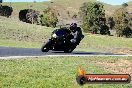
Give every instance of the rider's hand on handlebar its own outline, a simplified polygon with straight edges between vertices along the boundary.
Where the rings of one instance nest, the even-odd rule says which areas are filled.
[[[76,43],[76,39],[71,39],[71,41],[70,39],[71,43]]]

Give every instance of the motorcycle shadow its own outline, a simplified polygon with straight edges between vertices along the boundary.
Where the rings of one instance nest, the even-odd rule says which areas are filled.
[[[59,53],[64,54],[77,55],[127,55],[125,54],[119,54],[111,53],[105,52],[107,53],[101,52],[90,52],[78,51],[74,51],[71,53],[65,53],[62,51],[52,51],[52,53],[59,54]]]

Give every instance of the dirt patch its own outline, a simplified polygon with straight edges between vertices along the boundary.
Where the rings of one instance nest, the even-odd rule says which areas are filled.
[[[113,53],[122,54],[132,54],[132,49],[129,49],[124,48],[120,49],[115,49],[112,51]]]
[[[132,75],[132,60],[125,60],[121,59],[123,60],[118,60],[114,62],[96,62],[96,63],[105,69],[110,70],[116,74],[116,73],[121,74],[128,74]]]

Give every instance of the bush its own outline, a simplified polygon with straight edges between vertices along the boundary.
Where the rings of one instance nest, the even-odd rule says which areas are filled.
[[[33,24],[36,24],[34,23],[38,24],[39,20],[38,21],[39,13],[39,12],[32,9],[23,9],[25,10],[20,10],[19,15],[19,20],[25,22]]]
[[[123,35],[127,38],[128,38],[132,37],[132,29],[128,26],[124,26],[122,33],[122,35]]]
[[[108,20],[108,24],[110,29],[112,30],[113,29],[115,25],[115,21],[114,21],[113,17],[109,17]]]
[[[119,37],[123,37],[124,36],[128,38],[128,37],[132,37],[132,29],[130,28],[131,24],[131,20],[130,16],[127,11],[126,7],[129,6],[127,4],[123,4],[122,7],[116,10],[113,16],[114,18],[115,23],[116,35]]]
[[[105,35],[110,35],[109,27],[106,25],[102,25],[100,28],[100,34]]]
[[[99,32],[100,30],[100,28],[102,32],[104,30],[105,32],[106,29],[102,29],[101,27],[103,26],[101,25],[106,25],[106,21],[105,12],[103,6],[103,4],[94,2],[87,2],[89,3],[85,3],[81,6],[83,7],[80,7],[80,12],[79,12],[82,19],[82,27],[84,31],[84,32],[88,32],[96,34],[99,33],[104,34],[108,34],[107,33],[101,32]]]
[[[0,16],[10,17],[12,15],[13,9],[13,8],[5,5],[5,6],[0,5]]]
[[[50,8],[48,8],[44,10],[42,15],[40,17],[41,21],[41,25],[49,27],[56,27],[56,25],[58,21],[58,19],[56,13]]]
[[[91,33],[93,34],[97,34],[99,29],[100,28],[96,25],[93,25],[90,29]]]

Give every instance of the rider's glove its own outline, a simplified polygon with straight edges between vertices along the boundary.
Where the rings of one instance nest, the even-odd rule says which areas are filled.
[[[70,39],[71,43],[76,43],[76,39],[71,39],[71,41]]]

